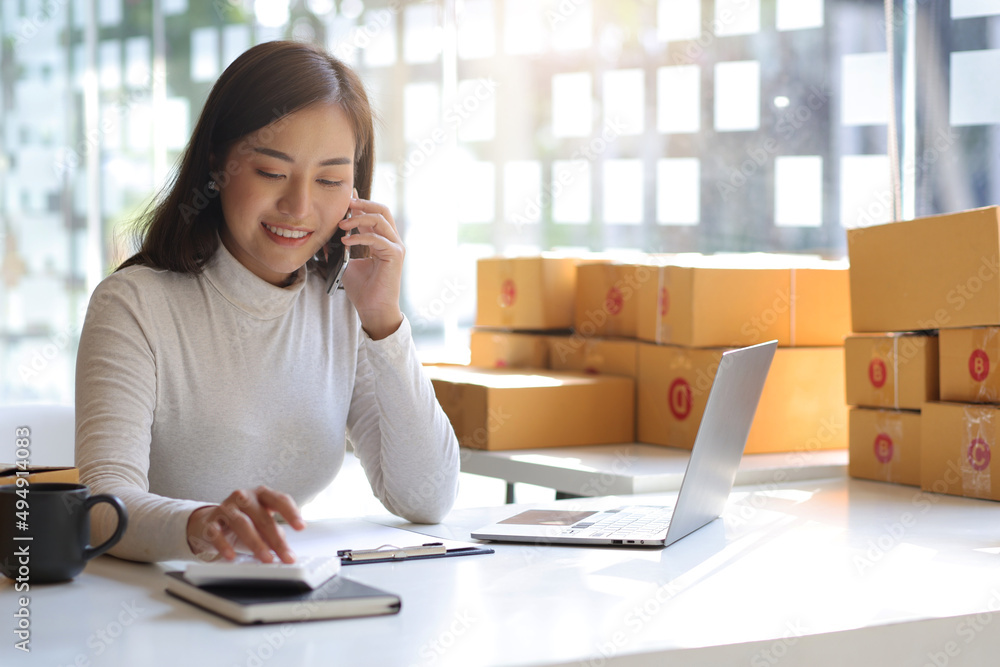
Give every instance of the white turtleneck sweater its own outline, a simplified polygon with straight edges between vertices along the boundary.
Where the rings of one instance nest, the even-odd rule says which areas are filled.
[[[223,501],[232,491],[265,485],[291,495],[301,506],[331,483],[342,464],[348,438],[377,496],[388,510],[413,522],[437,523],[451,507],[457,490],[458,443],[415,354],[408,321],[385,340],[369,339],[343,289],[328,297],[321,277],[302,268],[295,283],[285,288],[274,287],[245,268],[221,245],[200,276],[133,266],[108,276],[93,293],[81,337],[76,372],[76,459],[82,480],[94,494],[111,493],[121,498],[129,511],[129,528],[111,554],[138,561],[194,558],[185,536],[188,519],[194,509]],[[99,544],[113,530],[115,517],[104,505],[92,511],[92,544]]]

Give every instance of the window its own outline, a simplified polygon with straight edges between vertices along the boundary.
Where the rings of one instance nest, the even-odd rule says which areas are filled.
[[[122,230],[168,178],[217,75],[249,45],[276,38],[313,40],[359,69],[380,114],[374,196],[391,206],[408,247],[403,305],[421,341],[450,341],[475,315],[474,259],[496,252],[622,248],[656,252],[803,251],[844,256],[846,228],[889,221],[893,214],[894,185],[890,177],[888,123],[898,121],[903,216],[923,216],[997,203],[1000,186],[1000,103],[991,92],[1000,81],[1000,3],[990,0],[895,3],[893,52],[887,52],[882,0],[659,0],[652,2],[525,0],[346,0],[187,2],[67,1],[37,13],[37,3],[0,0],[0,27],[11,43],[10,65],[1,72],[5,111],[0,120],[5,152],[0,159],[0,400],[71,400],[76,345],[90,291],[131,249]]]

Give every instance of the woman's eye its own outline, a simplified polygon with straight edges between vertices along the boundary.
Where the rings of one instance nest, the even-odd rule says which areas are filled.
[[[343,181],[333,181],[319,178],[317,182],[324,186],[329,186],[334,187],[342,185]]]
[[[280,174],[272,173],[257,169],[257,173],[265,178],[277,180],[283,176]]]

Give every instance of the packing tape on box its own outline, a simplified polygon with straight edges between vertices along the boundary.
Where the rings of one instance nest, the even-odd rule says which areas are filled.
[[[893,366],[893,407],[897,409],[900,409],[899,392],[900,381],[899,370],[899,345],[898,345],[900,336],[893,336],[893,352],[892,350]]]
[[[790,272],[789,313],[790,317],[789,331],[790,333],[790,347],[796,347],[796,304],[797,300],[796,281],[796,269],[791,267]]]
[[[884,410],[879,410],[875,418],[876,435],[873,441],[873,454],[875,458],[882,466],[883,479],[892,482],[898,481],[897,469],[899,468],[898,462],[902,456],[899,449],[903,442],[903,422],[900,414]]]
[[[979,345],[974,345],[973,356],[977,352],[982,352],[985,357],[984,377],[979,381],[975,376],[973,357],[969,358],[969,374],[977,385],[975,402],[988,403],[1000,402],[1000,398],[994,388],[991,379],[993,368],[991,368],[989,351],[996,348],[994,341],[1000,331],[1000,327],[986,327],[974,330],[974,336],[978,335],[978,340],[973,340]]]
[[[500,292],[496,295],[501,321],[501,325],[507,327],[513,327],[516,311],[513,307],[517,299],[517,287],[515,279],[515,261],[505,261],[500,263]]]
[[[959,464],[962,481],[962,493],[966,496],[985,498],[992,497],[992,492],[990,465],[993,439],[996,432],[993,420],[995,409],[991,407],[968,406],[964,411],[965,439],[962,443],[962,449]]]

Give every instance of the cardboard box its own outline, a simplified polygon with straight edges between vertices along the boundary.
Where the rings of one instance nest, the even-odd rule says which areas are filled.
[[[839,346],[850,331],[847,267],[841,263],[763,255],[751,255],[746,257],[709,257],[686,261],[687,265],[671,265],[649,268],[650,277],[639,282],[637,338],[647,342],[703,347],[737,347],[777,339],[780,346]]]
[[[600,338],[588,338],[578,334],[570,336],[555,336],[550,338],[549,364],[552,370],[581,372],[595,374],[621,375],[635,379],[638,374],[638,341]]]
[[[945,329],[940,330],[940,400],[947,401],[981,403],[1000,403],[1000,375],[997,371],[997,366],[1000,362],[1000,327],[973,327],[975,328]]]
[[[843,347],[822,348],[779,348],[772,363],[745,449],[746,453],[801,451],[847,448],[847,410],[844,400]],[[723,349],[691,348],[640,343],[637,418],[638,440],[644,443],[666,445],[690,449],[693,445],[714,377],[722,356]]]
[[[549,353],[550,347],[549,336],[544,335],[479,329],[474,329],[470,335],[471,366],[487,368],[524,368],[545,369],[549,367]]]
[[[911,333],[893,333],[895,334],[857,335],[845,338],[846,399],[847,405],[919,410],[924,402],[939,400],[939,344],[937,336]]]
[[[587,336],[609,337],[614,336],[632,338],[636,337],[639,306],[637,295],[641,283],[653,276],[653,267],[635,264],[606,263],[582,263],[577,266],[577,284],[574,329],[577,333]]]
[[[852,477],[917,486],[921,483],[920,469],[921,415],[920,411],[852,408],[849,414],[849,457],[848,472]]]
[[[27,479],[29,484],[45,482],[79,484],[79,470],[74,467],[51,467],[29,466]],[[17,477],[17,469],[15,464],[0,464],[0,486],[4,485],[15,484]]]
[[[477,305],[476,326],[526,330],[549,330],[568,329],[573,326],[573,314],[576,286],[576,258],[548,256],[513,258],[483,258],[477,262]]]
[[[1000,500],[1000,450],[995,458],[993,452],[1000,444],[1000,406],[979,404],[937,402],[924,404],[921,414],[921,488],[928,491],[985,499]],[[998,484],[992,482],[994,477],[998,478]]]
[[[508,369],[483,369],[448,367],[427,367],[439,401],[452,424],[461,445],[477,449],[498,450],[596,444],[630,443],[634,441],[635,382],[630,378],[554,372],[521,373]]]
[[[994,206],[974,210],[848,230],[852,324],[855,332],[902,331],[979,326],[1000,325],[1000,208]]]

